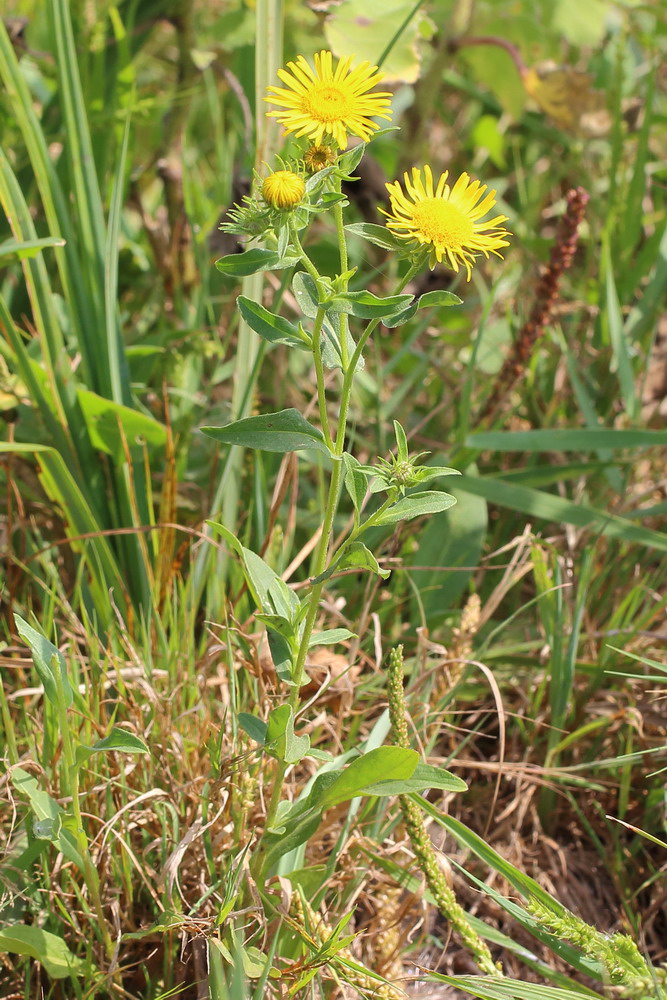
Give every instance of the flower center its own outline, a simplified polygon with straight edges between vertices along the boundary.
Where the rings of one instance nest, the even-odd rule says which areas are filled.
[[[308,94],[304,95],[303,106],[303,111],[323,123],[327,123],[346,118],[352,110],[350,95],[337,87],[328,84],[324,84],[312,89]]]
[[[412,214],[415,226],[424,238],[434,245],[446,247],[455,250],[469,243],[474,234],[472,222],[459,208],[442,198],[427,198],[414,204]]]

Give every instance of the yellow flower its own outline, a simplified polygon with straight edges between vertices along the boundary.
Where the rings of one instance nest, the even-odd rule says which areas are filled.
[[[289,209],[295,207],[303,198],[305,191],[305,184],[303,178],[289,170],[279,170],[270,174],[264,181],[262,187],[262,194],[266,202],[272,207],[278,209]]]
[[[500,257],[499,249],[510,244],[503,238],[511,235],[507,230],[498,227],[508,219],[501,215],[485,222],[479,220],[495,206],[495,190],[485,195],[488,187],[477,181],[471,181],[467,173],[463,173],[451,189],[447,182],[448,172],[443,172],[435,188],[431,168],[426,164],[423,169],[413,168],[411,177],[404,173],[405,194],[399,181],[386,184],[391,202],[391,212],[383,212],[388,218],[387,227],[399,236],[431,249],[430,267],[444,260],[458,273],[460,263],[464,266],[470,281],[472,266],[480,252],[488,257],[491,252]]]
[[[341,58],[334,72],[332,52],[324,50],[315,55],[315,71],[303,56],[298,56],[296,62],[287,63],[289,71],[282,69],[277,73],[288,89],[269,86],[266,101],[283,109],[267,112],[267,116],[276,118],[288,132],[293,132],[299,137],[306,135],[316,144],[321,144],[325,136],[331,136],[340,149],[347,147],[347,134],[352,133],[367,142],[379,125],[371,119],[375,117],[390,119],[390,93],[367,93],[384,77],[366,60],[351,70],[352,57]]]
[[[330,146],[324,145],[311,145],[304,151],[303,158],[306,167],[312,174],[332,165],[336,162],[336,154]]]

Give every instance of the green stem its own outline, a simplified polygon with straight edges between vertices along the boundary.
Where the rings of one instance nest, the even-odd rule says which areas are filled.
[[[63,753],[66,771],[68,788],[72,801],[72,816],[74,821],[76,845],[83,861],[83,875],[92,902],[103,943],[109,959],[113,958],[115,947],[109,931],[101,900],[99,877],[98,872],[92,861],[84,828],[79,798],[80,790],[79,785],[80,767],[77,763],[67,716],[67,707],[62,676],[59,666],[54,670],[57,692],[57,712],[63,743]],[[114,975],[114,981],[119,980],[118,969]]]
[[[319,307],[316,316],[312,336],[312,350],[317,382],[319,415],[322,429],[328,449],[333,452],[334,446],[330,428],[326,404],[326,394],[324,380],[324,372],[321,353],[321,334],[326,311],[325,307]],[[294,222],[290,220],[289,226],[291,239],[307,272],[315,282],[319,295],[323,297],[323,290],[320,283],[321,277],[315,266],[305,252],[302,245]]]
[[[343,209],[341,204],[337,203],[333,210],[337,233],[340,259],[340,272],[342,276],[349,268],[347,245],[344,226]],[[346,372],[348,365],[348,316],[344,313],[340,313],[338,319],[338,329],[340,345],[342,370]],[[338,178],[337,189],[339,194],[341,190],[341,182]],[[347,290],[347,281],[345,281],[345,290]]]
[[[382,319],[378,318],[371,321],[361,336],[348,366],[345,371],[341,393],[339,424],[336,440],[335,454],[342,456],[344,448],[345,434],[353,380],[357,363],[370,336],[380,323]],[[421,270],[421,262],[412,264],[409,269],[399,283],[393,294],[399,294],[404,289],[415,274]]]

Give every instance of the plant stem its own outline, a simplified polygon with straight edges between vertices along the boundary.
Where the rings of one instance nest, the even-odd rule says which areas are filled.
[[[380,323],[382,319],[378,318],[370,322],[361,336],[344,374],[339,413],[339,423],[335,449],[336,455],[343,456],[346,426],[353,380],[357,363],[370,336]],[[412,278],[421,268],[421,262],[411,265],[393,293],[398,294],[404,289]]]
[[[333,208],[338,240],[340,259],[340,271],[341,275],[348,271],[349,266],[342,205],[338,202]],[[338,320],[342,370],[346,371],[349,363],[348,352],[348,319],[346,313],[340,313]],[[338,194],[341,190],[341,182],[338,178],[337,187]],[[344,287],[347,289],[347,279]]]
[[[83,862],[83,875],[94,909],[103,943],[109,959],[113,959],[115,947],[109,931],[101,900],[99,877],[98,872],[92,861],[84,828],[79,799],[79,788],[80,766],[76,760],[67,714],[67,705],[60,666],[54,670],[57,692],[57,710],[63,743],[63,754],[65,763],[68,789],[72,799],[72,814],[74,822],[76,843]],[[120,985],[120,972],[116,970],[113,976],[115,984]]]

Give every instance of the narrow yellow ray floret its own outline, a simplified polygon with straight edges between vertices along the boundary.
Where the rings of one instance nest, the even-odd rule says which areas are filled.
[[[411,175],[404,173],[405,192],[399,180],[387,184],[392,210],[384,213],[388,218],[387,227],[397,235],[431,250],[431,267],[444,260],[456,272],[462,264],[470,281],[472,267],[478,254],[503,256],[498,251],[509,244],[505,238],[512,235],[500,225],[508,220],[502,214],[486,221],[480,221],[495,205],[496,191],[487,192],[487,187],[476,180],[472,181],[467,173],[463,173],[452,187],[447,184],[448,172],[443,172],[435,186],[430,166],[426,165],[422,169],[413,167]]]
[[[314,56],[314,70],[302,55],[298,56],[296,62],[288,62],[288,70],[280,69],[278,74],[286,88],[269,87],[265,100],[282,109],[268,112],[266,116],[276,118],[288,132],[295,132],[297,137],[308,136],[314,144],[320,145],[326,136],[332,138],[340,149],[346,149],[349,133],[368,141],[380,126],[372,118],[391,119],[390,102],[391,94],[387,92],[369,93],[383,78],[377,67],[365,60],[352,70],[352,57],[341,58],[334,72],[332,52],[324,50]]]

